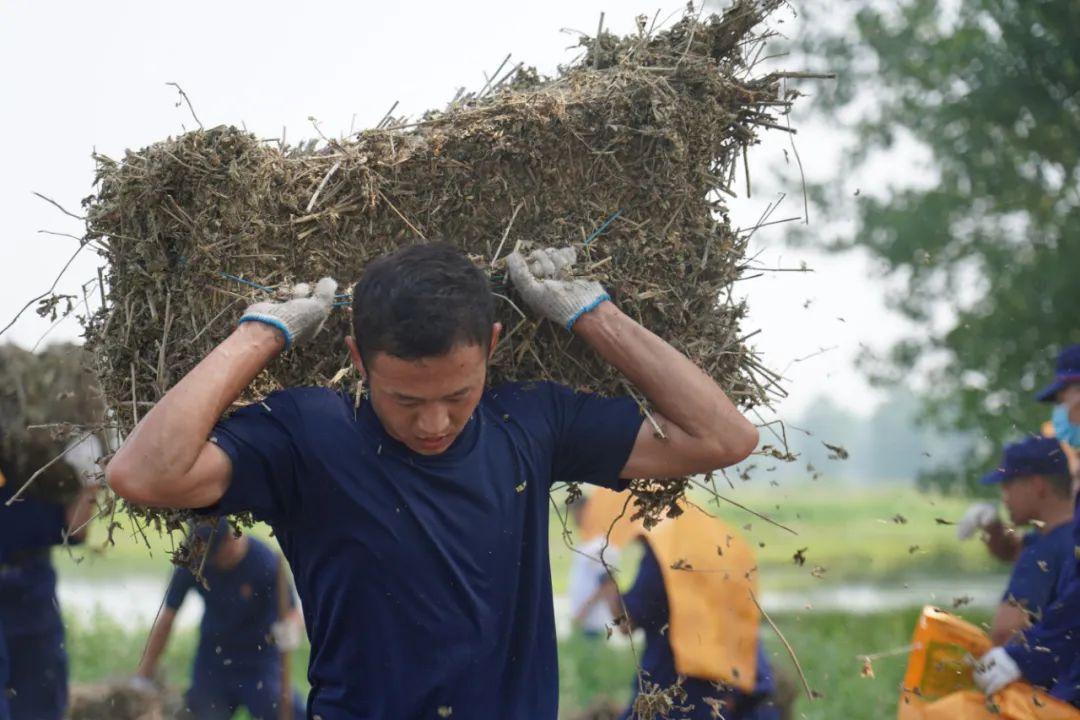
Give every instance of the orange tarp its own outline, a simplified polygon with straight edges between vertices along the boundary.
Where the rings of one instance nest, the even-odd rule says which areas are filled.
[[[651,531],[643,534],[660,565],[668,598],[670,622],[668,634],[678,673],[684,676],[723,682],[749,693],[755,684],[760,613],[750,594],[757,591],[756,562],[752,548],[733,528],[690,505],[679,517],[665,520]]]

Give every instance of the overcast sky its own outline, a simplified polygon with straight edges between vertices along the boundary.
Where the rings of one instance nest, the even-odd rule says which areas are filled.
[[[415,114],[444,104],[459,86],[479,87],[507,53],[548,73],[574,56],[578,36],[564,27],[594,34],[601,10],[606,12],[605,27],[628,33],[638,12],[653,14],[659,6],[579,0],[508,4],[491,0],[450,3],[421,0],[411,3],[306,2],[103,2],[5,3],[0,11],[0,97],[6,109],[0,116],[0,136],[6,140],[0,183],[0,209],[5,225],[0,241],[0,328],[32,297],[44,291],[77,245],[73,239],[37,233],[41,230],[82,235],[82,224],[31,194],[39,191],[78,214],[80,199],[92,192],[92,149],[114,157],[195,126],[169,81],[185,88],[203,125],[242,124],[261,137],[307,138],[315,135],[308,117],[316,117],[325,135],[340,135],[375,124],[397,100],[397,113]],[[746,330],[761,328],[754,341],[769,365],[786,373],[790,398],[778,407],[782,415],[794,418],[817,394],[830,394],[844,407],[866,413],[878,401],[851,362],[861,346],[882,348],[906,329],[900,320],[885,310],[883,284],[873,267],[861,256],[834,256],[784,246],[785,225],[760,230],[754,240],[765,267],[794,267],[805,261],[814,273],[777,273],[739,284],[753,310]],[[750,154],[755,196],[734,202],[735,221],[749,227],[779,192],[788,194],[776,218],[802,214],[798,169],[784,161],[789,138],[775,132]],[[809,174],[827,176],[843,149],[843,129],[826,119],[814,122],[797,110],[793,116],[799,151]],[[74,263],[57,290],[81,295],[80,284],[96,277],[97,258],[89,251]],[[3,338],[27,346],[35,345],[51,325],[28,312]],[[75,339],[80,328],[72,318],[52,329],[48,339]],[[684,5],[666,3],[661,18]]]

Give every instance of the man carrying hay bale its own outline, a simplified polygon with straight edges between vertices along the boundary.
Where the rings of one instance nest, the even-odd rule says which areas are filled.
[[[508,257],[509,278],[527,307],[570,331],[638,388],[656,409],[649,423],[631,398],[605,399],[549,383],[513,383],[486,390],[487,364],[500,335],[487,278],[465,256],[444,243],[409,246],[370,264],[353,291],[353,334],[348,349],[369,390],[365,400],[310,387],[281,390],[221,421],[221,415],[274,356],[313,337],[330,313],[337,284],[325,278],[312,293],[301,287],[292,301],[255,304],[242,316],[240,326],[167,393],[137,426],[107,468],[108,481],[122,498],[145,505],[197,508],[216,514],[248,511],[271,524],[293,569],[311,637],[309,718],[346,718],[548,718],[557,717],[557,661],[547,536],[549,487],[557,479],[625,487],[629,478],[663,478],[698,473],[739,462],[756,448],[757,433],[715,382],[683,355],[620,311],[596,281],[569,278],[574,252],[550,250]]]

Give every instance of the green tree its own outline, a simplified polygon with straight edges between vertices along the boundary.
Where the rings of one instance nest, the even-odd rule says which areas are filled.
[[[1052,374],[1054,356],[1063,345],[1080,342],[1080,2],[1069,0],[894,0],[862,6],[846,24],[820,1],[802,11],[804,46],[808,61],[838,73],[837,87],[819,97],[816,107],[828,117],[856,117],[856,144],[840,172],[864,170],[875,152],[894,147],[899,138],[912,138],[929,150],[938,180],[929,187],[901,187],[877,177],[883,187],[855,198],[839,197],[838,182],[820,184],[810,189],[821,210],[834,217],[854,207],[857,231],[835,248],[867,248],[902,285],[890,304],[928,329],[897,344],[888,355],[868,364],[880,380],[902,383],[912,367],[928,367],[932,375],[925,401],[926,418],[939,427],[967,431],[979,438],[965,464],[969,472],[991,463],[1002,442],[1036,430],[1049,411],[1032,400],[1032,392]],[[948,471],[927,478],[944,486],[975,474]],[[929,329],[944,307],[948,321]]]

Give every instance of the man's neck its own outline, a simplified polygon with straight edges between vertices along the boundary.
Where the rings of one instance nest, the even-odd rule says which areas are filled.
[[[1037,531],[1041,534],[1047,534],[1059,526],[1069,523],[1073,520],[1073,505],[1071,501],[1067,500],[1063,500],[1062,502],[1052,503],[1045,508],[1038,519]]]
[[[219,551],[215,559],[215,563],[219,569],[225,570],[229,570],[237,566],[243,559],[246,555],[249,547],[249,538],[245,535],[229,545],[227,550],[224,552]]]

